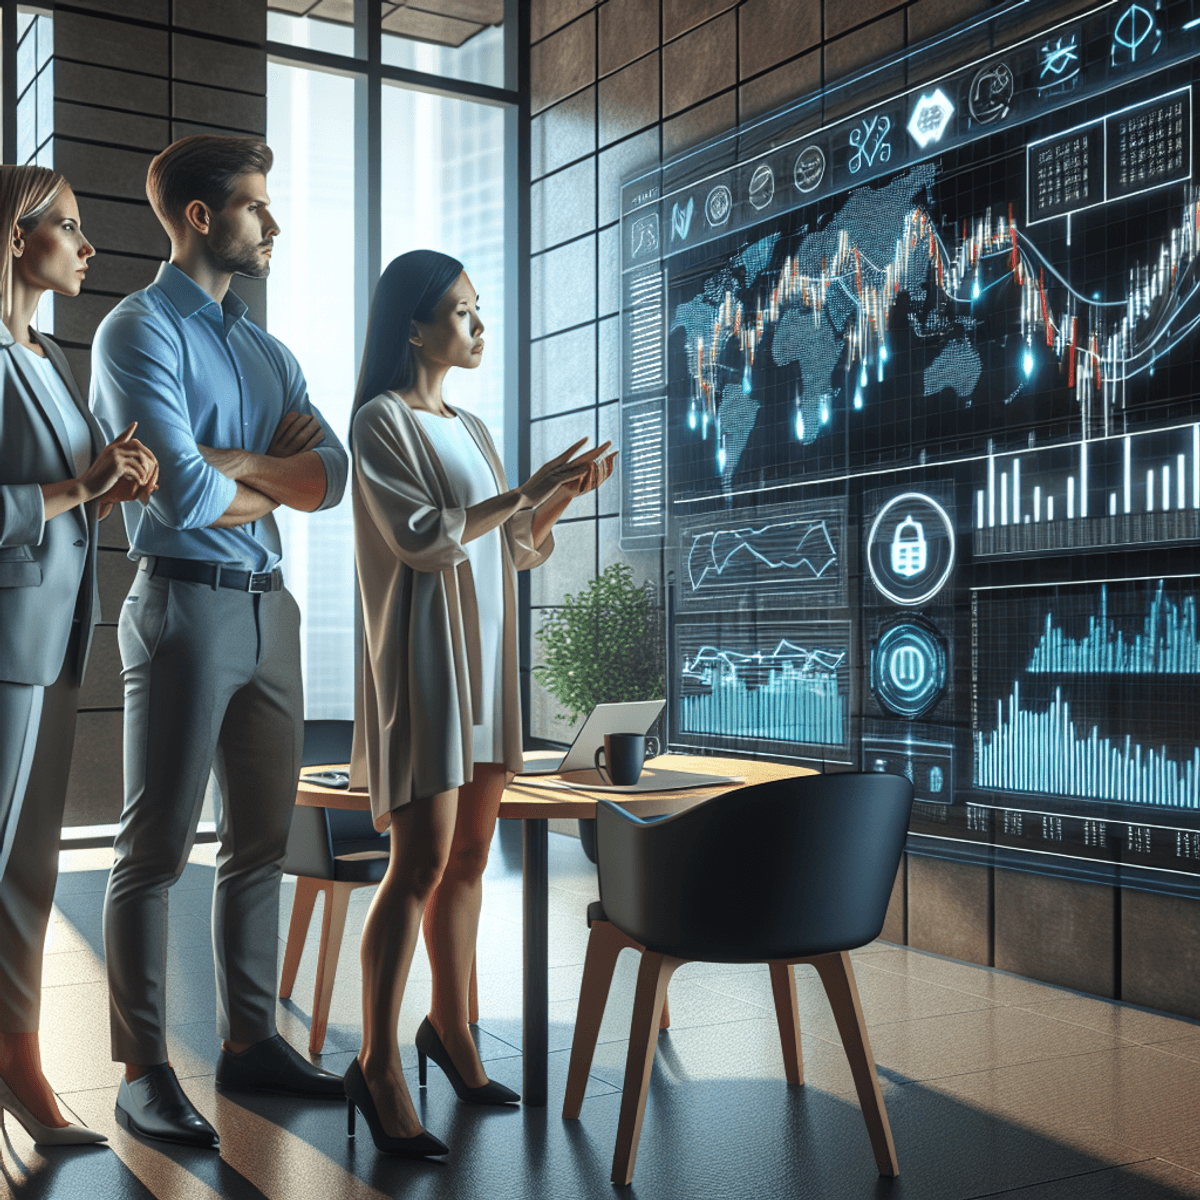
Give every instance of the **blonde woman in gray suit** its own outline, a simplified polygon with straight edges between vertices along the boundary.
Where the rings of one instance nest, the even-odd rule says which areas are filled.
[[[514,1103],[518,1094],[487,1077],[468,1027],[468,991],[480,911],[483,874],[505,784],[523,765],[517,654],[516,572],[543,563],[553,548],[552,528],[574,498],[608,478],[614,462],[607,443],[578,455],[582,441],[538,470],[518,488],[509,489],[494,444],[480,419],[443,399],[443,380],[452,369],[478,367],[484,347],[476,293],[460,262],[435,251],[415,250],[399,257],[383,272],[375,294],[351,430],[356,557],[365,639],[351,775],[355,785],[368,784],[376,826],[392,831],[389,865],[364,925],[362,948],[364,1030],[362,1049],[344,1077],[348,1102],[367,1118],[377,1149],[408,1158],[444,1154],[447,1146],[421,1128],[403,1080],[396,1024],[422,918],[433,975],[432,1008],[415,1035],[423,1083],[428,1058],[441,1067],[461,1101],[484,1105]]]
[[[79,688],[98,611],[95,579],[97,523],[117,501],[147,498],[158,478],[155,457],[133,437],[133,425],[109,445],[80,395],[61,349],[30,326],[39,302],[47,290],[68,298],[79,295],[93,249],[82,233],[76,196],[61,175],[39,166],[1,166],[0,171],[0,553],[0,1123],[9,1111],[42,1146],[103,1142],[104,1135],[65,1121],[41,1066],[38,1033],[43,946],[57,878],[58,854]]]

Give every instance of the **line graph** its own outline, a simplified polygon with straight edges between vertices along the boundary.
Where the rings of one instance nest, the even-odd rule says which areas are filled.
[[[688,580],[693,592],[700,590],[712,576],[725,578],[726,586],[736,586],[752,580],[760,566],[770,572],[792,571],[818,579],[837,565],[837,553],[826,521],[796,522],[718,531],[695,536],[688,557]]]
[[[802,596],[807,603],[833,606],[844,603],[845,574],[843,557],[846,523],[845,503],[818,502],[757,508],[739,523],[736,513],[695,519],[680,529],[678,570],[680,607],[704,607],[736,597],[741,601],[769,602]]]

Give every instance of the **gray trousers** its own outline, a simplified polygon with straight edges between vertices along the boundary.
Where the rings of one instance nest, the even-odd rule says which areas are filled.
[[[66,666],[51,687],[0,682],[0,859],[5,859],[0,869],[0,1033],[36,1032],[39,1027],[43,951],[58,873],[60,840],[75,729],[79,685]],[[66,661],[74,661],[70,649]]]
[[[251,1044],[275,1034],[279,891],[303,745],[303,714],[298,605],[286,590],[258,595],[160,578],[140,569],[122,610],[118,628],[125,686],[124,743],[125,800],[105,902],[104,936],[109,992],[113,1060],[150,1066],[167,1060],[166,1019],[168,890],[183,872],[193,844],[210,772],[220,789],[219,849],[212,912],[218,1037]]]

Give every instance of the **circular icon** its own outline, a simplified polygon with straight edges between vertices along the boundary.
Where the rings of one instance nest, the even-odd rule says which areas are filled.
[[[794,184],[799,191],[806,194],[815,190],[820,184],[825,173],[826,161],[824,153],[818,145],[810,145],[801,150],[795,161],[794,170]]]
[[[979,124],[987,125],[1006,117],[1010,111],[1015,86],[1013,73],[1006,63],[1000,62],[981,68],[972,79],[968,97],[970,113]]]
[[[945,641],[932,627],[917,621],[906,621],[887,628],[872,648],[871,671],[871,687],[880,705],[889,712],[910,719],[922,715],[936,704],[944,692],[947,676],[947,655]]]
[[[937,501],[921,493],[910,492],[893,497],[876,515],[867,540],[867,561],[872,580],[884,597],[898,604],[912,607],[926,602],[944,588],[955,563],[955,540],[953,524],[947,512]]]
[[[757,210],[762,210],[771,203],[774,193],[774,177],[772,171],[766,164],[762,164],[754,172],[751,178],[749,189],[749,199],[752,206]]]
[[[710,226],[719,226],[728,221],[732,208],[733,201],[730,189],[724,185],[718,185],[712,189],[708,195],[705,206],[705,212],[707,220]]]

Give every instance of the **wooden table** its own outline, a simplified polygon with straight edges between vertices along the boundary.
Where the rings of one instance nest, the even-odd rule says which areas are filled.
[[[643,794],[558,790],[535,786],[519,778],[504,791],[499,817],[523,821],[523,1103],[533,1106],[547,1105],[548,1044],[548,822],[550,818],[593,818],[598,799],[612,799],[640,817],[680,811],[735,787],[816,773],[808,768],[754,760],[674,754],[650,761],[647,765],[706,774],[729,775],[745,782]],[[366,790],[337,790],[306,783],[305,775],[331,767],[309,767],[301,774],[296,802],[300,805],[341,809],[367,810],[370,806]],[[580,772],[562,777],[572,782],[594,780],[595,772]],[[527,762],[536,759],[536,753],[527,756]]]

